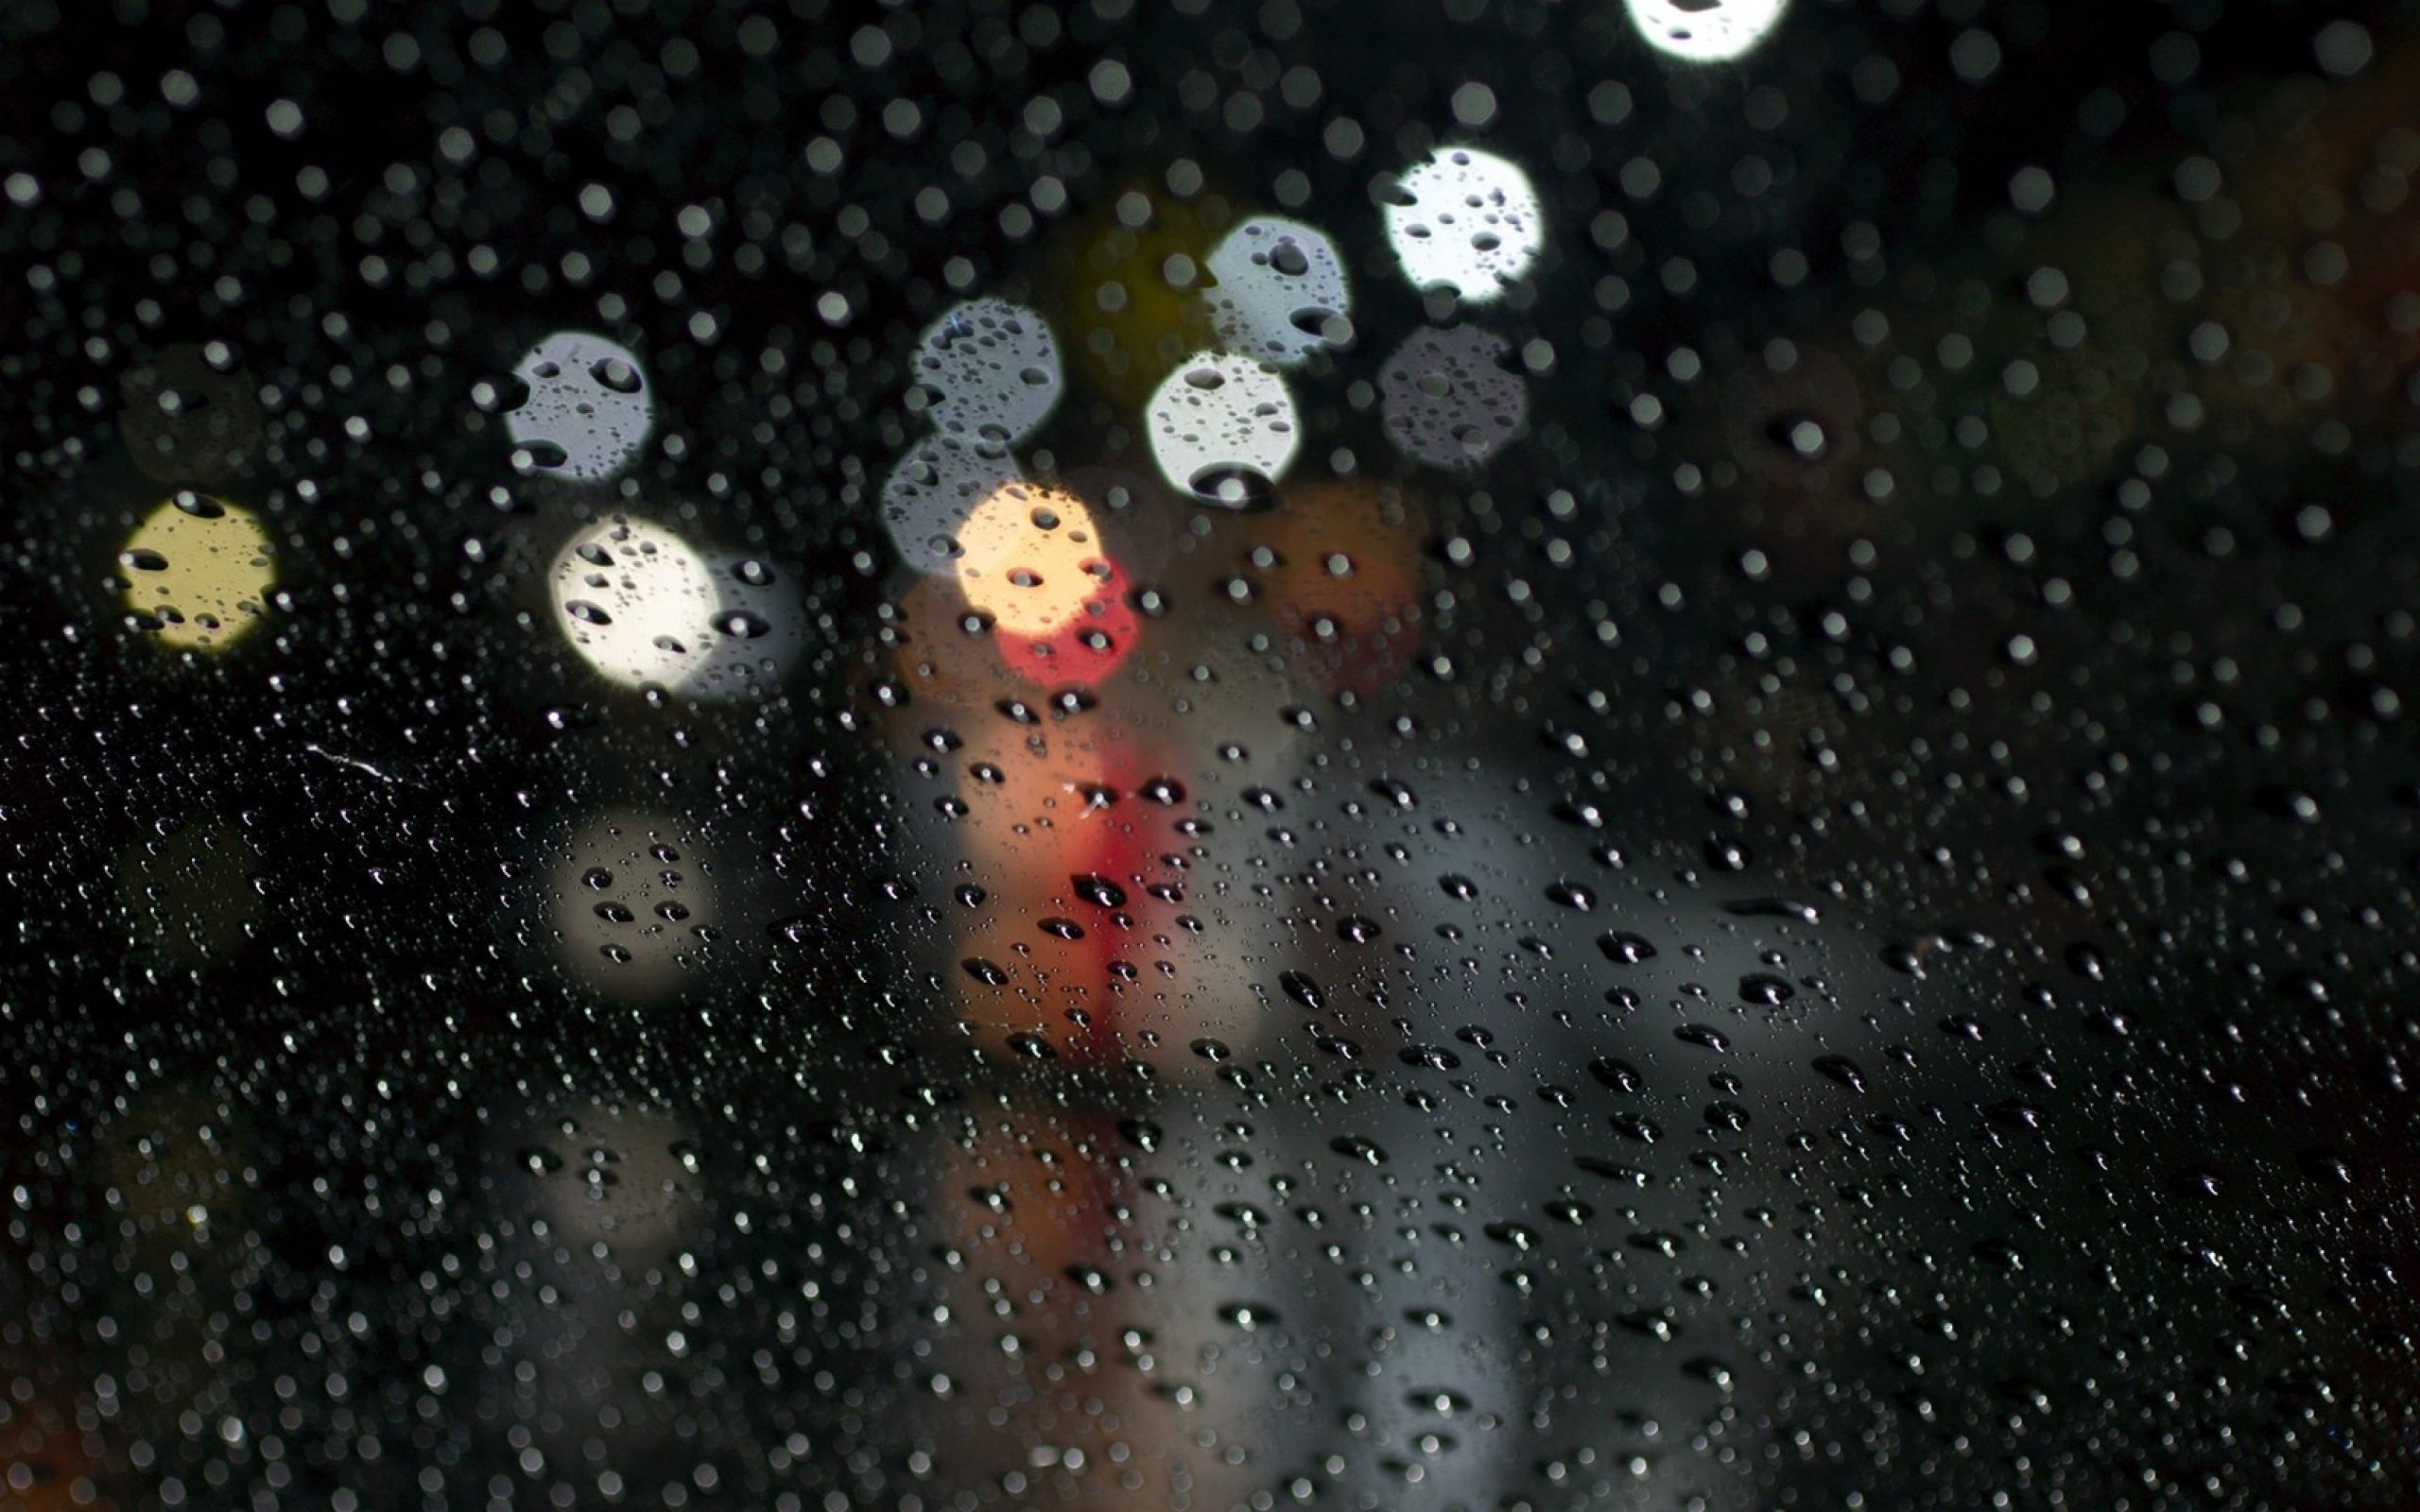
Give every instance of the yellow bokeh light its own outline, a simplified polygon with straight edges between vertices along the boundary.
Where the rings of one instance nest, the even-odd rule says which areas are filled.
[[[998,627],[1026,637],[1048,635],[1082,615],[1087,602],[1109,591],[1113,574],[1088,507],[1070,493],[1018,481],[996,490],[977,506],[958,533],[962,554],[953,563],[967,605],[992,616]]]
[[[270,535],[250,509],[189,491],[165,500],[128,539],[118,557],[128,608],[145,619],[165,644],[221,651],[247,634],[265,617],[264,599],[273,581]]]
[[[1229,205],[1215,190],[1183,200],[1147,182],[1100,197],[1095,213],[1061,230],[1047,258],[1056,286],[1045,311],[1062,323],[1065,358],[1096,392],[1128,404],[1140,404],[1175,362],[1216,339],[1209,304],[1201,298],[1203,264],[1228,228]],[[1140,228],[1130,223],[1137,207],[1145,211]]]

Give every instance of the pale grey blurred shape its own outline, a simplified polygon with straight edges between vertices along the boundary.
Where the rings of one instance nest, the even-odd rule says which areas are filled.
[[[515,374],[528,388],[527,398],[505,417],[509,434],[517,445],[533,449],[540,472],[578,482],[597,482],[614,477],[629,465],[651,431],[655,417],[652,397],[636,355],[612,340],[586,333],[558,332],[541,340],[516,366]],[[560,449],[559,461],[546,448]]]
[[[1482,464],[1525,429],[1529,401],[1526,382],[1503,365],[1512,349],[1506,339],[1467,324],[1444,329],[1423,328],[1405,340],[1382,366],[1380,382],[1382,421],[1390,439],[1409,458],[1439,469],[1466,469]]]
[[[1349,293],[1341,261],[1332,242],[1316,228],[1276,217],[1253,217],[1233,229],[1207,257],[1205,266],[1217,283],[1209,293],[1214,323],[1221,339],[1233,350],[1282,368],[1298,365],[1329,342],[1329,335],[1349,313]]]
[[[941,433],[1012,444],[1024,441],[1047,419],[1065,387],[1058,346],[1047,323],[1034,311],[1003,300],[986,298],[960,303],[928,326],[919,337],[914,374],[926,398],[926,413]]]

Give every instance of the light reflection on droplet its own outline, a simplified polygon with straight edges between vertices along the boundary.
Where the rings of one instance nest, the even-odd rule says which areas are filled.
[[[273,581],[270,536],[251,509],[208,496],[182,493],[161,504],[128,538],[118,557],[118,574],[125,587],[125,604],[164,644],[221,652],[244,637],[263,619],[265,597]]]
[[[1410,283],[1421,288],[1446,287],[1466,303],[1492,300],[1526,273],[1544,245],[1545,230],[1539,201],[1528,175],[1514,163],[1495,154],[1470,147],[1445,147],[1402,176],[1384,213],[1387,235]]]

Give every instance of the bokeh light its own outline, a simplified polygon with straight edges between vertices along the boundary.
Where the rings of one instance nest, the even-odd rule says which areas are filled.
[[[1300,450],[1302,436],[1292,399],[1283,375],[1255,359],[1204,351],[1188,357],[1157,387],[1147,408],[1147,426],[1155,459],[1169,483],[1201,501],[1237,509],[1264,505]]]
[[[653,685],[676,690],[697,673],[714,632],[711,622],[721,603],[707,562],[679,536],[648,521],[623,518],[582,528],[559,552],[549,582],[558,627],[585,661],[610,679],[628,688]]]
[[[1212,215],[1205,196],[1188,199],[1169,193],[1165,183],[1144,179],[1102,198],[1095,212],[1065,224],[1046,254],[1055,312],[1068,335],[1067,356],[1089,389],[1122,404],[1141,403],[1171,364],[1214,341],[1207,302],[1200,297],[1202,267],[1228,222]]]
[[[1016,465],[1000,446],[954,436],[928,438],[910,449],[899,461],[881,488],[879,508],[883,524],[905,564],[923,574],[952,574],[960,550],[958,538],[961,527],[976,507],[1022,476]]]
[[[1529,176],[1510,160],[1476,147],[1444,147],[1402,176],[1385,210],[1386,232],[1409,280],[1419,288],[1445,287],[1465,302],[1480,302],[1494,299],[1529,270],[1545,243],[1545,229],[1539,201]]]
[[[250,509],[209,496],[182,491],[162,504],[127,538],[118,557],[126,605],[165,645],[221,652],[246,636],[264,619],[266,595],[274,581],[270,535]]]
[[[1325,479],[1291,488],[1256,534],[1249,563],[1266,586],[1271,611],[1288,632],[1289,661],[1299,678],[1323,693],[1371,695],[1406,671],[1420,644],[1422,557],[1428,518],[1418,501],[1400,488],[1357,477]]]
[[[562,1234],[583,1244],[602,1244],[628,1262],[647,1261],[666,1252],[701,1217],[702,1182],[683,1152],[690,1148],[692,1131],[666,1109],[598,1102],[578,1107],[528,1132],[512,1156],[528,1182],[531,1207]]]
[[[1736,60],[1756,47],[1772,32],[1789,8],[1789,0],[1625,0],[1637,34],[1659,53],[1688,62],[1709,63]]]
[[[1122,576],[1113,566],[1098,578],[1098,590],[1086,597],[1076,616],[1050,633],[1036,636],[996,629],[1000,657],[1005,666],[1037,687],[1096,686],[1128,657],[1142,633],[1142,618],[1128,601]]]
[[[659,688],[708,699],[746,696],[768,690],[795,663],[808,640],[804,600],[797,585],[760,555],[748,554],[703,555],[672,531],[648,521],[622,517],[578,531],[557,556],[549,586],[557,626],[588,664],[619,686]]]
[[[1115,568],[1106,556],[1089,507],[1072,494],[1033,484],[1014,483],[994,491],[970,514],[959,537],[963,552],[957,564],[960,592],[969,606],[992,616],[1000,629],[1028,638],[1052,635],[1086,613],[1088,606],[1115,593]]]
[[[621,1004],[651,1004],[678,998],[693,980],[694,964],[717,919],[713,868],[692,845],[685,827],[666,816],[614,809],[586,818],[550,859],[546,873],[553,897],[556,955],[565,972],[582,988]]]
[[[1381,413],[1388,437],[1406,456],[1440,469],[1469,469],[1483,463],[1526,428],[1529,403],[1527,384],[1510,366],[1511,344],[1495,335],[1470,325],[1444,329],[1424,328],[1415,332],[1397,348],[1380,369]]]
[[[1258,217],[1243,222],[1219,242],[1206,262],[1217,286],[1209,292],[1214,322],[1221,340],[1236,352],[1279,366],[1292,366],[1348,335],[1349,294],[1340,256],[1325,234],[1307,225],[1273,217]]]
[[[920,337],[915,362],[917,385],[929,419],[944,434],[972,436],[1005,445],[1024,441],[1049,416],[1064,388],[1060,355],[1047,323],[1034,311],[1000,299],[982,299],[960,303],[925,329]]]
[[[515,375],[527,388],[526,399],[505,416],[511,439],[528,454],[531,466],[541,473],[580,483],[612,479],[627,467],[652,430],[655,415],[652,396],[636,355],[606,337],[577,332],[558,332],[538,342],[516,365]]]

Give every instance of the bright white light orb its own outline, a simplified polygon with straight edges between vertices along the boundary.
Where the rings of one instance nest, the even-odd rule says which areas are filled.
[[[1670,0],[1627,0],[1629,14],[1641,38],[1659,52],[1686,62],[1708,63],[1737,60],[1754,48],[1772,32],[1789,8],[1789,0],[1714,0],[1685,4]]]
[[[1525,275],[1544,245],[1545,230],[1538,197],[1526,172],[1500,156],[1471,147],[1442,147],[1398,180],[1392,199],[1384,209],[1385,231],[1409,280],[1420,288],[1447,287],[1465,302],[1484,302]]]
[[[1156,462],[1170,484],[1201,501],[1232,508],[1253,507],[1265,502],[1300,450],[1301,429],[1284,376],[1252,358],[1204,351],[1186,358],[1157,388],[1147,406],[1147,427]]]
[[[626,687],[655,686],[678,690],[701,669],[715,633],[711,622],[722,603],[707,562],[680,537],[650,522],[623,518],[597,524],[577,532],[557,556],[549,582],[558,626],[582,658],[608,679]]]

